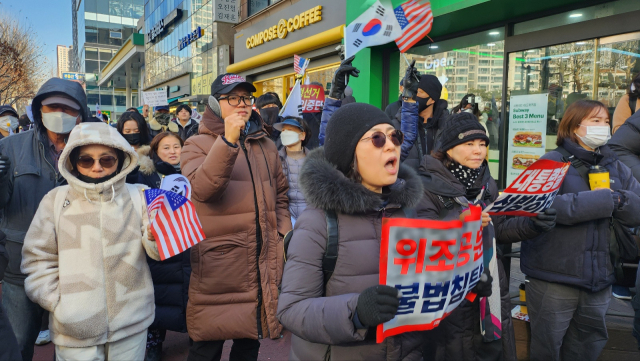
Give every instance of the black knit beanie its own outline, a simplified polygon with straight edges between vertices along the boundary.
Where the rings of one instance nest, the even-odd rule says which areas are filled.
[[[436,103],[440,99],[442,90],[442,85],[436,76],[428,74],[421,76],[419,83],[418,88],[426,92],[432,100],[433,99]]]
[[[480,139],[485,140],[488,147],[489,143],[489,138],[486,133],[485,129],[476,116],[467,112],[462,112],[450,116],[446,121],[440,137],[440,146],[439,150],[446,151],[458,145],[471,140]]]
[[[324,152],[327,160],[336,166],[339,171],[346,175],[349,171],[355,154],[356,147],[362,136],[374,126],[380,124],[392,124],[388,116],[381,110],[375,106],[363,103],[351,103],[342,106],[336,111],[332,115],[326,129],[325,136]]]

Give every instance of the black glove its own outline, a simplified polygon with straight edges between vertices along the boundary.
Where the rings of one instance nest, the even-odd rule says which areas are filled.
[[[531,217],[530,219],[532,222],[534,227],[540,232],[547,232],[554,228],[556,224],[556,217],[557,211],[552,208],[548,208],[543,214],[539,214],[535,217]]]
[[[356,310],[358,319],[363,326],[367,327],[373,327],[388,321],[395,317],[399,304],[398,296],[399,292],[396,288],[385,285],[378,285],[367,288],[359,295]]]
[[[403,79],[403,83],[404,89],[402,95],[404,97],[414,99],[417,94],[419,82],[420,75],[415,67],[416,60],[414,59],[406,70],[405,75]]]
[[[5,156],[0,155],[0,180],[7,176],[8,172],[9,174],[10,164],[11,164],[9,158]]]
[[[475,293],[480,297],[490,297],[492,294],[492,286],[491,284],[493,280],[488,269],[486,269],[481,276],[479,281],[474,288],[473,291]]]
[[[346,87],[348,83],[348,76],[358,77],[360,71],[351,64],[355,57],[355,55],[342,61],[339,67],[336,71],[333,78],[330,92],[329,97],[336,99],[342,99],[343,94]]]

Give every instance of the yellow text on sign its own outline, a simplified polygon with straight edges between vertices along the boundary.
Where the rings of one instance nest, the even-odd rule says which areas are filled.
[[[287,36],[288,33],[302,28],[311,24],[313,24],[322,20],[322,6],[317,6],[289,19],[280,19],[277,25],[273,25],[265,30],[247,38],[246,43],[247,50],[250,49],[264,43],[264,42],[273,40],[278,38],[283,39]]]

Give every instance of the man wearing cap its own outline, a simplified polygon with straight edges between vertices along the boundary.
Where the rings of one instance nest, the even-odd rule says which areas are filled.
[[[423,157],[430,154],[432,150],[436,149],[436,142],[448,115],[448,102],[441,98],[442,86],[438,78],[433,75],[424,75],[420,76],[414,66],[415,60],[407,69],[403,82],[404,86],[403,95],[403,102],[401,110],[401,129],[405,136],[401,149],[401,159],[403,163],[417,170]]]
[[[155,106],[153,117],[149,121],[150,134],[151,138],[155,137],[158,134],[168,130],[169,131],[174,133],[178,133],[178,128],[175,123],[171,122],[171,118],[169,106]]]
[[[19,124],[18,119],[19,117],[17,112],[10,106],[6,105],[4,106],[0,106],[0,139],[4,138],[17,132]]]
[[[88,119],[87,99],[84,90],[78,83],[58,78],[51,78],[41,86],[32,103],[34,130],[20,133],[0,140],[0,207],[5,215],[0,224],[0,230],[6,234],[6,252],[9,259],[2,289],[2,303],[16,336],[23,360],[32,360],[34,343],[40,330],[43,309],[28,298],[24,288],[25,275],[20,271],[21,255],[24,238],[39,205],[44,196],[52,189],[66,182],[58,170],[58,160],[66,143],[69,134],[75,125]]]
[[[288,185],[274,142],[269,139],[259,114],[252,110],[254,86],[238,74],[221,74],[211,85],[211,95],[199,126],[199,134],[187,139],[181,155],[182,173],[189,178],[192,186],[192,200],[206,236],[205,240],[191,249],[192,271],[187,310],[187,329],[193,341],[188,360],[220,360],[224,340],[234,339],[230,359],[257,360],[260,344],[259,339],[280,337],[282,327],[276,317],[278,295],[283,269],[283,236],[292,229],[287,197]]]

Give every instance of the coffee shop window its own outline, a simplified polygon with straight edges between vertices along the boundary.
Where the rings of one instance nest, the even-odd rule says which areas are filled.
[[[248,15],[251,16],[264,9],[271,5],[272,5],[280,1],[281,0],[246,0],[246,2],[248,6]]]

